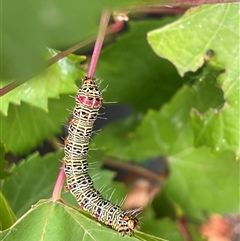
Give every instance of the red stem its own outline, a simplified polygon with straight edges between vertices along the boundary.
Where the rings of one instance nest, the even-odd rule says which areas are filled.
[[[193,241],[193,239],[191,233],[189,229],[188,222],[186,218],[187,217],[180,217],[178,220],[178,226],[180,230],[181,233],[186,241]]]
[[[56,182],[55,185],[53,192],[52,197],[53,200],[57,200],[61,199],[61,194],[63,185],[66,177],[64,171],[64,161],[62,162],[62,166],[61,168]]]
[[[105,34],[107,29],[108,23],[110,16],[110,12],[106,11],[102,14],[100,25],[100,28],[94,50],[90,67],[91,68],[88,73],[88,77],[92,78],[95,72],[97,63],[100,53],[104,39]],[[62,189],[66,176],[64,172],[64,166],[65,164],[63,159],[62,164],[62,166],[59,173],[53,192],[52,197],[53,200],[57,200],[61,199],[61,193]],[[51,58],[48,62],[48,65],[54,64]],[[72,50],[76,47],[72,47],[71,50]]]
[[[106,10],[105,10],[102,15],[100,23],[99,30],[96,42],[95,44],[93,53],[88,72],[88,77],[90,78],[94,77],[98,60],[102,47],[104,39],[106,33],[109,20],[110,16],[110,12]]]
[[[7,85],[0,89],[0,97],[6,94],[20,85],[27,81],[28,79],[24,80],[16,80]]]

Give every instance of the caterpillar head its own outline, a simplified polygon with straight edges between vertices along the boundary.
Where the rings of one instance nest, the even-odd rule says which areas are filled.
[[[127,235],[132,236],[134,234],[134,230],[138,230],[140,227],[140,223],[138,219],[136,217],[137,214],[143,210],[140,208],[136,208],[138,209],[129,210],[125,211],[124,218],[123,216],[124,224],[125,225],[121,225],[118,229],[118,231],[123,237],[125,234],[129,234]]]

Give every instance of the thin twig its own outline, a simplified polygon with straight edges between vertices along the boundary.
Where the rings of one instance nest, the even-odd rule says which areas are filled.
[[[167,14],[184,14],[188,9],[188,7],[182,8],[184,7],[179,8],[181,7],[170,8],[172,7],[150,7],[152,6],[147,7],[143,7],[139,6],[141,7],[136,7],[134,10],[129,13],[130,17],[132,14],[160,14],[158,15]]]
[[[149,180],[153,182],[160,181],[162,185],[163,184],[164,184],[166,180],[166,176],[157,174],[142,167],[138,165],[120,161],[116,160],[118,159],[110,158],[105,158],[101,161],[105,164],[111,167],[118,168],[130,171],[134,173],[137,173],[139,176],[144,177]]]
[[[93,42],[96,38],[96,36],[94,36],[62,52],[58,54],[46,61],[46,68],[50,67],[52,65],[61,59],[65,57],[79,49]],[[6,94],[12,90],[19,86],[33,77],[35,77],[33,76],[30,78],[25,79],[23,80],[16,80],[7,85],[0,89],[0,97]],[[117,21],[108,27],[107,34],[110,34],[115,33],[119,31],[123,28],[123,21]]]
[[[238,0],[179,0],[177,1],[169,4],[174,7],[177,6],[186,5],[197,6],[195,5],[209,4],[224,3],[239,2]]]
[[[95,40],[96,37],[94,36],[90,38],[64,51],[56,55],[48,60],[47,60],[46,64],[48,68],[49,67],[53,64],[57,62],[61,59],[76,51],[81,48],[91,43]]]
[[[180,217],[178,220],[178,226],[180,230],[181,233],[186,241],[193,241],[193,238],[191,233],[189,229],[188,221],[187,221],[186,217]]]
[[[9,84],[0,89],[0,97],[6,94],[12,90],[16,88],[20,85],[24,83],[25,82],[31,78],[27,78],[29,79],[21,80],[15,80]]]

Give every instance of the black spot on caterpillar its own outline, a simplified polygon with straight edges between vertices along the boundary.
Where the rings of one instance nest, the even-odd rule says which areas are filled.
[[[68,135],[64,142],[65,146],[64,150],[66,155],[63,159],[64,165],[64,169],[67,179],[67,188],[76,198],[81,208],[87,211],[99,221],[104,223],[119,232],[123,236],[126,234],[132,236],[135,230],[140,228],[140,224],[136,216],[141,211],[139,208],[125,211],[118,206],[103,198],[100,192],[94,188],[93,182],[88,173],[88,167],[87,156],[89,147],[89,143],[92,132],[93,125],[98,116],[98,112],[102,105],[103,101],[102,94],[98,86],[98,84],[95,78],[91,78],[85,77],[76,97],[76,104],[73,111],[73,117],[69,122]]]

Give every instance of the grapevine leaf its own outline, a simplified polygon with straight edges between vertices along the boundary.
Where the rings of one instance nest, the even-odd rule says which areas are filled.
[[[42,200],[34,206],[8,230],[4,232],[2,240],[5,241],[12,240],[10,241],[35,240],[56,241],[75,240],[77,236],[77,238],[82,240],[86,240],[99,241],[109,239],[122,240],[122,236],[117,232],[97,222],[91,218],[78,212],[78,211],[66,206],[61,203],[44,200]],[[124,240],[148,240],[146,239],[140,239],[133,237],[126,236]],[[156,238],[157,241],[161,239]]]
[[[75,93],[77,90],[75,83],[76,79],[78,79],[84,76],[84,72],[82,68],[79,67],[81,62],[85,59],[85,57],[72,54],[62,59],[50,67],[46,69],[43,73],[27,81],[5,95],[1,99],[1,107],[0,112],[5,115],[7,115],[10,102],[20,106],[22,100],[23,101],[35,107],[40,108],[45,111],[48,111],[48,98],[59,98],[60,94],[66,94]],[[52,57],[59,53],[59,52],[52,49],[48,49],[48,58]],[[6,86],[10,81],[3,81],[2,79],[0,87]]]
[[[4,179],[10,175],[12,174],[8,172],[4,169],[7,167],[7,161],[5,159],[5,153],[4,146],[0,144],[0,179]]]
[[[26,160],[22,160],[19,164],[12,167],[10,171],[14,174],[6,179],[3,185],[3,189],[2,190],[4,194],[8,199],[18,218],[29,209],[35,203],[42,198],[48,198],[51,196],[61,163],[60,161],[64,155],[62,150],[58,152],[49,154],[43,157],[39,156],[37,153],[32,155]],[[95,162],[101,159],[101,154],[95,151],[91,151],[89,161],[91,161],[90,165],[90,176],[94,177],[94,185],[98,190],[104,187],[118,190],[113,196],[111,200],[114,203],[122,199],[126,194],[126,189],[122,184],[116,183],[112,183],[114,173],[106,170],[101,170],[101,165],[99,161],[97,165]],[[77,202],[70,192],[63,192],[62,195],[63,199],[73,205],[78,206]],[[107,198],[111,196],[108,191],[102,189],[103,196]]]
[[[217,66],[225,69],[225,72],[218,77],[218,82],[224,94],[225,104],[220,111],[213,110],[209,110],[206,114],[202,115],[196,110],[192,112],[192,122],[194,129],[195,144],[199,146],[204,144],[209,146],[214,151],[233,150],[238,156],[240,155],[239,134],[239,83],[240,79],[239,64],[239,47],[238,41],[240,37],[239,32],[235,30],[239,27],[238,18],[239,3],[230,3],[226,4],[206,5],[190,10],[187,14],[177,21],[161,29],[154,30],[148,34],[148,39],[150,44],[156,53],[162,57],[169,59],[177,68],[181,76],[188,71],[194,71],[203,65],[204,59],[208,59],[207,55],[211,49],[213,55],[209,62],[210,65]],[[214,11],[214,17],[211,16]]]
[[[171,167],[171,180],[169,186],[167,185],[166,190],[169,189],[170,197],[178,206],[180,206],[185,214],[203,220],[203,210],[205,209],[209,212],[215,212],[223,214],[227,212],[236,212],[239,207],[237,195],[239,174],[239,165],[235,160],[235,155],[231,152],[222,152],[217,155],[212,155],[207,148],[194,149],[194,137],[190,116],[191,110],[194,108],[204,113],[211,108],[217,108],[221,107],[224,101],[222,91],[216,83],[216,79],[222,72],[205,66],[202,71],[190,76],[189,79],[194,79],[194,82],[184,86],[175,94],[172,100],[158,111],[150,110],[146,115],[141,124],[130,135],[131,142],[122,152],[128,153],[130,159],[139,159],[143,160],[152,157],[165,154],[169,158]],[[220,205],[216,205],[216,195]],[[108,139],[111,131],[107,129]],[[114,136],[111,140],[116,143]],[[114,155],[121,155],[120,151]],[[103,129],[102,135],[106,135]],[[116,134],[113,128],[113,134]],[[229,186],[233,187],[230,190]],[[213,197],[212,193],[216,194]]]
[[[29,208],[41,198],[49,198],[53,190],[55,181],[57,177],[61,163],[60,161],[63,156],[63,152],[61,151],[55,154],[51,153],[43,157],[40,156],[36,153],[32,155],[25,161],[21,161],[17,166],[13,166],[11,170],[13,175],[6,179],[3,185],[2,191],[3,193],[9,201],[17,217],[19,217],[25,213]]]
[[[0,194],[0,211],[1,215],[0,224],[0,230],[4,230],[8,228],[13,225],[16,220],[16,218],[8,202],[2,193],[1,191]]]
[[[222,4],[204,5],[191,9],[181,18],[177,21],[170,24],[160,29],[154,30],[148,33],[148,41],[155,52],[160,56],[169,59],[177,68],[181,75],[189,71],[195,71],[204,64],[204,59],[206,59],[208,50],[213,50],[217,58],[216,60],[219,65],[229,65],[229,61],[235,61],[232,67],[229,66],[232,70],[236,68],[237,55],[233,51],[237,51],[238,46],[237,41],[239,37],[239,32],[234,30],[238,23],[238,13],[239,3],[230,3],[228,4]],[[214,11],[214,18],[212,14]],[[226,48],[222,48],[223,45]]]
[[[7,117],[1,117],[1,127],[0,132],[1,140],[5,145],[6,151],[10,151],[13,153],[18,154],[29,153],[30,150],[43,142],[47,138],[62,131],[62,126],[66,121],[66,120],[69,115],[69,110],[74,103],[74,99],[67,96],[61,96],[60,100],[49,100],[49,112],[47,113],[40,109],[27,104],[23,102],[20,106],[10,105],[9,113]]]
[[[152,221],[144,222],[143,229],[142,231],[145,232],[150,232],[154,235],[159,236],[168,240],[175,241],[183,241],[185,240],[182,236],[178,229],[178,226],[176,221],[173,221],[169,219],[160,219],[162,220],[155,219],[150,220]]]
[[[107,155],[122,159],[130,160],[133,159],[142,160],[164,154],[169,155],[180,152],[192,146],[193,144],[193,133],[189,116],[192,108],[198,109],[204,113],[210,108],[221,106],[224,101],[222,91],[216,83],[216,78],[222,72],[208,67],[207,67],[200,70],[198,73],[188,76],[188,79],[192,81],[187,85],[185,85],[177,92],[169,103],[164,105],[159,111],[149,110],[143,119],[140,115],[133,115],[118,123],[114,123],[103,129],[101,135],[95,136],[94,140],[99,148]],[[139,121],[139,120],[143,120],[139,126]],[[216,98],[211,98],[213,94]]]
[[[185,215],[203,220],[205,219],[206,212],[213,213],[218,213],[222,215],[239,211],[239,183],[238,181],[240,177],[239,170],[239,162],[236,162],[234,153],[228,151],[213,155],[210,153],[209,148],[204,147],[196,149],[189,149],[170,158],[171,168],[171,173],[170,178],[166,186],[166,191],[170,198],[172,200],[181,207]]]
[[[195,110],[191,112],[192,124],[194,128],[194,141],[196,146],[206,145],[210,146],[213,152],[218,152],[227,150],[231,150],[235,152],[238,158],[240,157],[240,142],[239,133],[240,129],[239,116],[239,111],[227,105],[220,111],[210,110],[204,115]]]
[[[97,147],[107,156],[117,157],[119,159],[123,160],[127,160],[129,159],[129,155],[128,150],[127,148],[130,143],[131,139],[131,133],[133,130],[135,126],[139,124],[139,120],[137,116],[133,115],[131,115],[123,120],[109,124],[104,128],[100,135],[98,135],[94,136],[94,140],[92,144],[90,145],[93,147]]]
[[[168,101],[171,97],[182,84],[182,80],[173,65],[167,61],[159,58],[152,52],[147,42],[146,37],[147,32],[152,29],[168,23],[176,19],[177,18],[168,18],[161,20],[155,20],[131,22],[129,24],[130,31],[123,36],[119,37],[116,42],[110,45],[102,51],[96,74],[104,80],[103,85],[109,86],[104,94],[104,99],[107,101],[118,101],[118,103],[127,103],[132,105],[139,110],[145,110],[150,107],[153,108],[159,108],[164,102]]]

